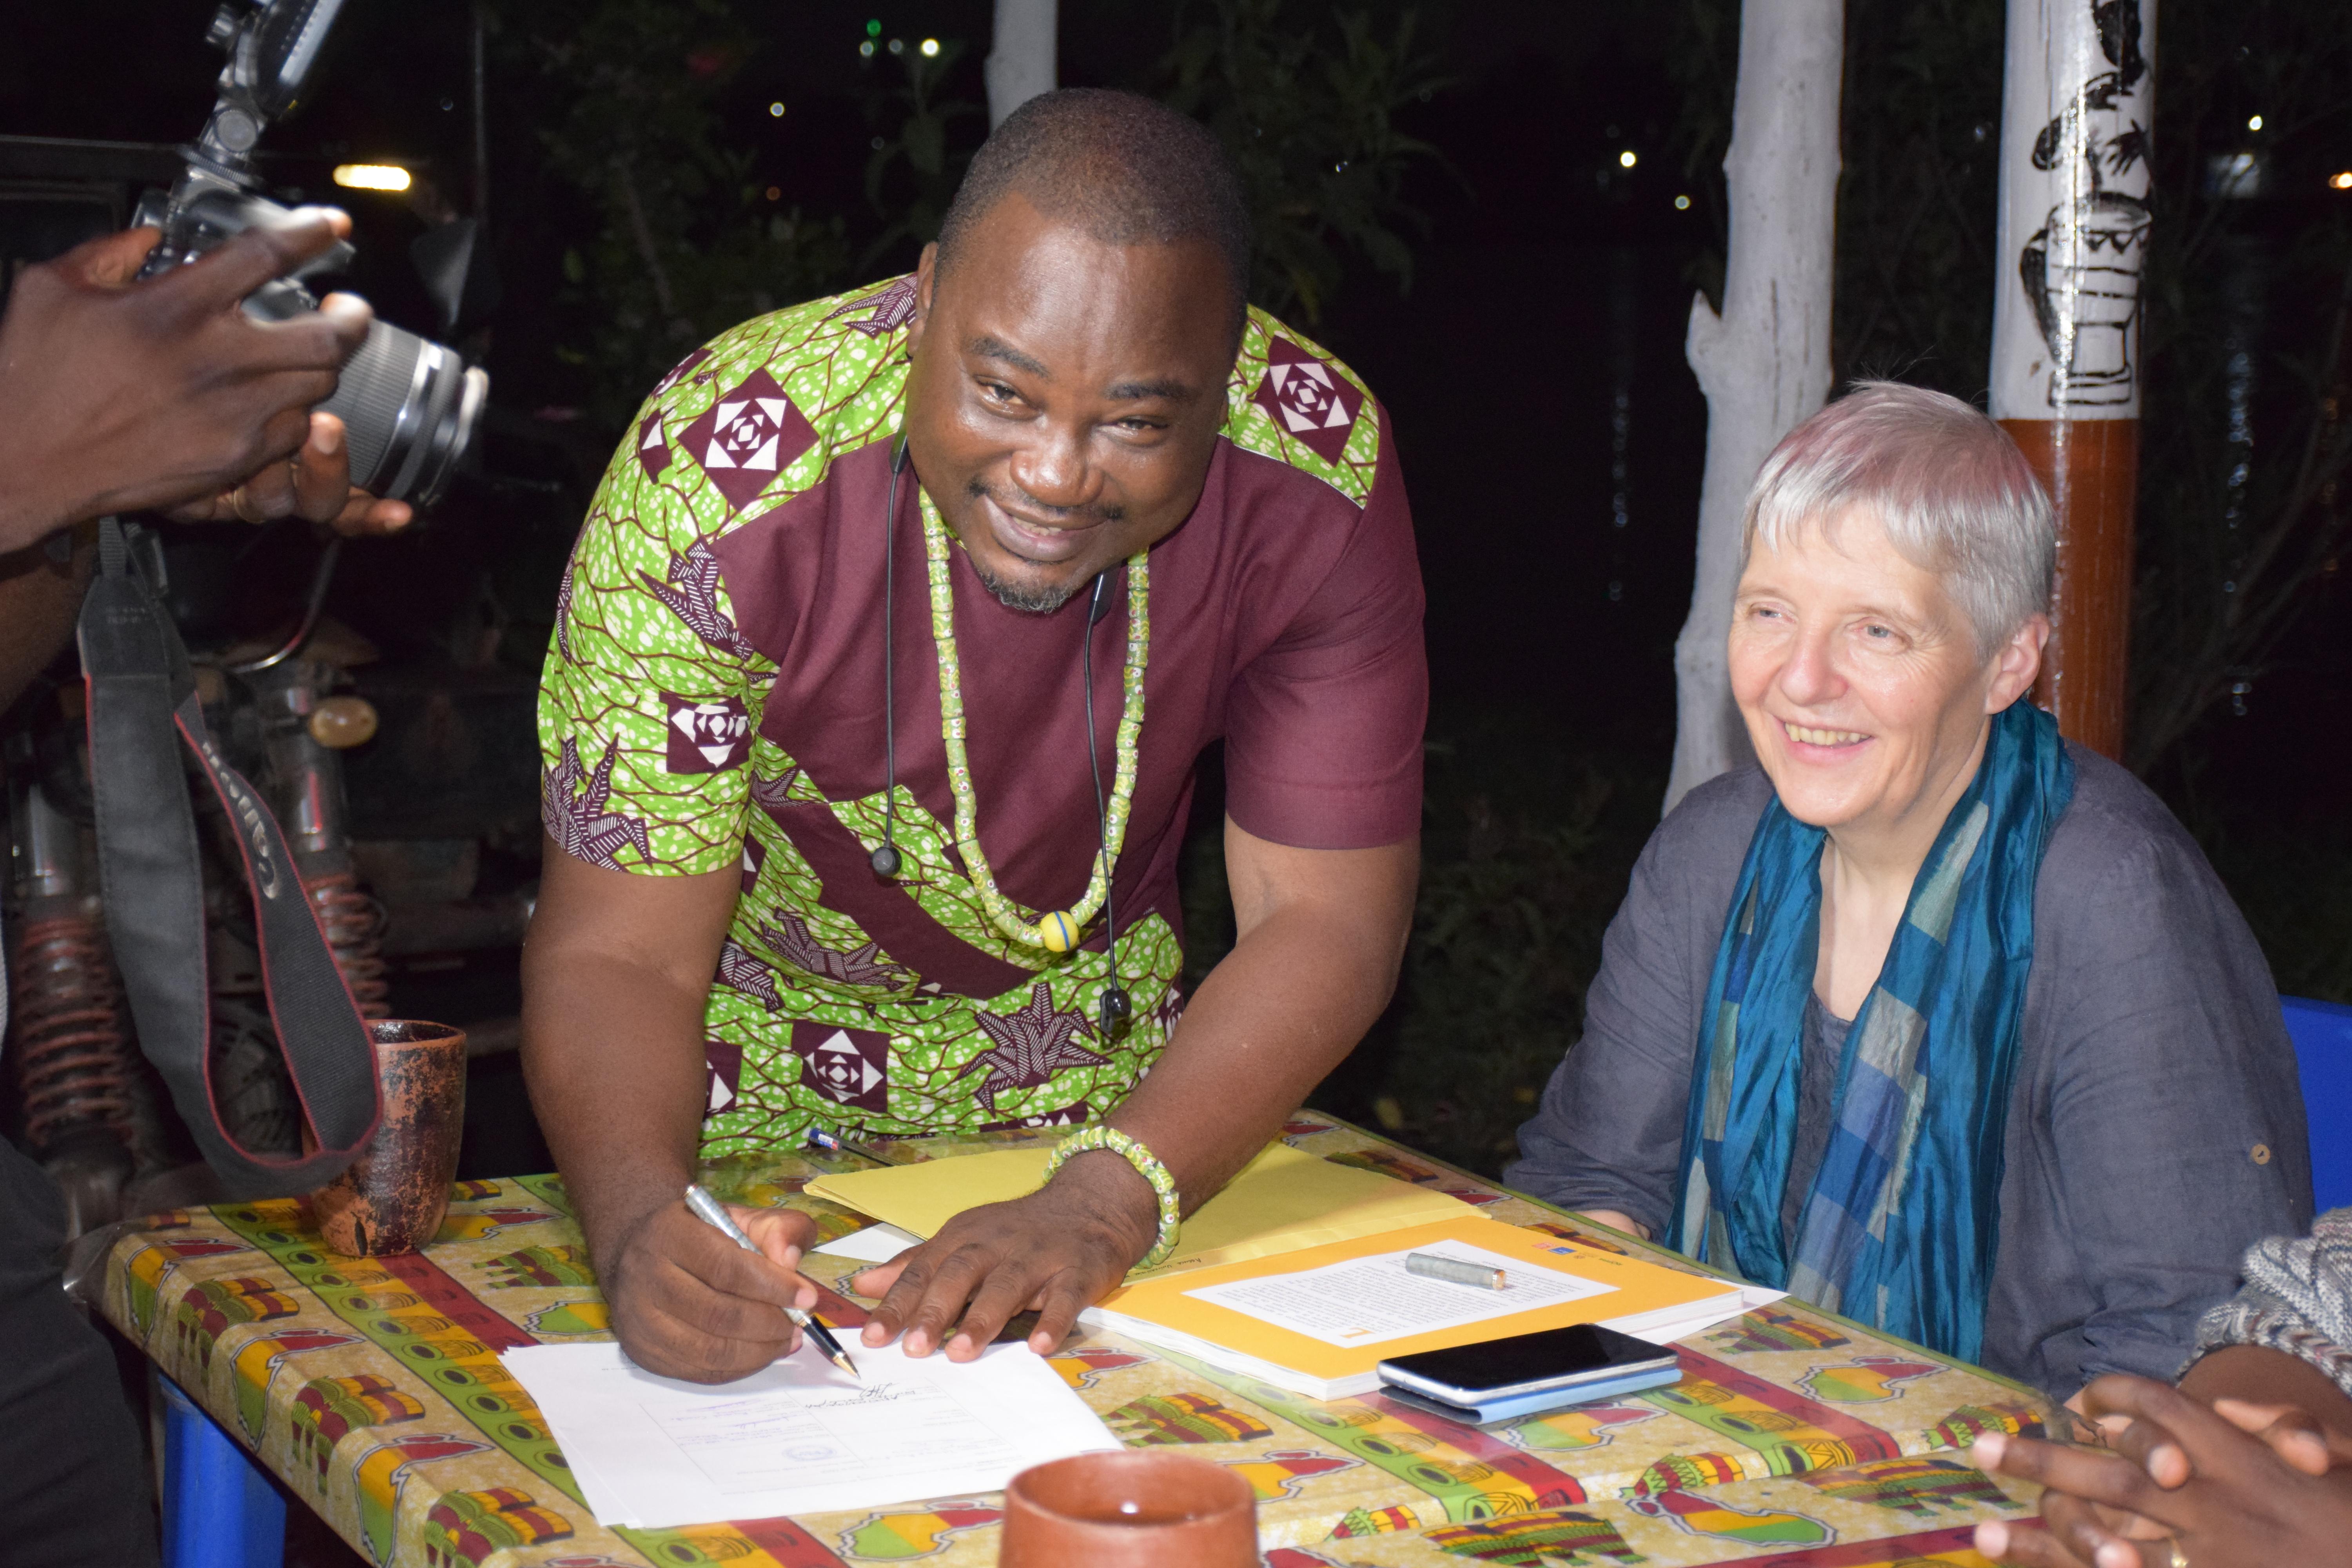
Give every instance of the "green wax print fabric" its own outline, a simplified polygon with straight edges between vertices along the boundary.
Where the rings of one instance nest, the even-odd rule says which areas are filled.
[[[1181,1005],[1173,867],[1193,758],[1222,733],[1236,633],[1199,612],[1237,592],[1212,572],[1155,572],[1142,770],[1116,882],[1120,973],[1136,1016],[1118,1040],[1096,1026],[1110,969],[1098,921],[1079,951],[1057,955],[1010,942],[987,919],[953,842],[911,467],[888,503],[887,453],[902,417],[911,279],[746,321],[688,358],[656,387],[610,465],[564,576],[539,707],[545,826],[562,850],[589,864],[639,875],[740,871],[741,890],[705,1016],[709,1097],[702,1147],[711,1156],[798,1147],[811,1123],[886,1136],[1087,1121],[1115,1108],[1162,1048]],[[955,600],[972,726],[980,830],[1006,896],[1029,911],[1066,907],[1083,888],[1097,847],[1076,639],[1094,635],[1097,668],[1116,671],[1124,654],[1125,610],[1089,630],[1081,604],[1043,617],[1005,611],[977,584],[959,550]],[[1276,570],[1306,586],[1266,613],[1290,617],[1358,542],[1383,457],[1378,408],[1346,369],[1255,311],[1230,388],[1219,468],[1241,475],[1179,532],[1201,560],[1247,521]],[[884,837],[883,638],[896,650],[896,882],[875,879],[864,862]],[[1417,576],[1387,595],[1412,613],[1410,669],[1364,658],[1388,710],[1419,699]],[[1097,681],[1105,773],[1118,698],[1116,678]],[[884,552],[897,560],[896,614],[881,613]]]

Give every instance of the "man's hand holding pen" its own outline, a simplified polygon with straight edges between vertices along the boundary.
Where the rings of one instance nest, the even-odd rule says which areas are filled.
[[[760,1247],[742,1228],[730,1210],[697,1184],[685,1188],[685,1201],[692,1213],[725,1236],[742,1251],[758,1254]],[[859,1376],[856,1367],[827,1328],[799,1305],[785,1309],[794,1323],[807,1334],[825,1357],[854,1378]]]
[[[751,1374],[798,1349],[803,1336],[786,1309],[811,1310],[820,1298],[816,1285],[796,1272],[802,1255],[816,1239],[814,1221],[794,1210],[730,1208],[730,1215],[759,1249],[749,1253],[691,1212],[681,1197],[674,1195],[639,1218],[597,1255],[599,1272],[615,1330],[636,1364],[657,1374],[706,1384],[730,1382]]]

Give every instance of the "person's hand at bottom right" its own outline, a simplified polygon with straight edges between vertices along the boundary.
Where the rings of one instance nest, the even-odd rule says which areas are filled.
[[[2042,1531],[1990,1521],[1977,1527],[1977,1550],[1996,1562],[2030,1568],[2318,1568],[2352,1564],[2352,1468],[2317,1425],[2297,1412],[2223,1399],[2210,1409],[2167,1384],[2119,1374],[2100,1378],[2085,1390],[2085,1413],[2110,1435],[2111,1452],[1991,1434],[1978,1438],[1970,1456],[1979,1468],[2043,1485]]]

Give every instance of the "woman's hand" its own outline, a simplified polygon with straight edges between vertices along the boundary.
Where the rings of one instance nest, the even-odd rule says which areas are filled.
[[[2168,1568],[2179,1562],[2203,1568],[2267,1568],[2267,1564],[2352,1564],[2352,1447],[2299,1410],[2221,1398],[2211,1411],[2171,1387],[2140,1378],[2110,1374],[2084,1390],[2084,1409],[2115,1444],[2112,1454],[1992,1434],[1979,1438],[1971,1456],[1979,1468],[2042,1484],[2045,1531],[2019,1531],[1995,1521],[1979,1526],[1976,1545],[1986,1556],[2026,1568]]]

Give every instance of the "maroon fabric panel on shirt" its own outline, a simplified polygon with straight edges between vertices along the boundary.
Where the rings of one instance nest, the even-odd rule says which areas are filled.
[[[929,918],[900,884],[876,877],[866,846],[821,803],[798,801],[765,808],[822,881],[821,901],[828,908],[852,914],[897,963],[915,971],[920,982],[957,994],[982,999],[998,996],[1031,976],[1031,971],[984,953]],[[895,902],[905,907],[870,921],[865,913]]]
[[[1239,668],[1226,701],[1226,812],[1244,831],[1276,843],[1307,848],[1357,848],[1419,837],[1427,688],[1423,594],[1408,502],[1384,409],[1381,411],[1382,455],[1373,489],[1327,573],[1292,586],[1309,595],[1295,614],[1275,625],[1276,637]],[[1237,450],[1227,470],[1228,507],[1241,510],[1258,500],[1260,487],[1280,490],[1300,476],[1285,465]]]
[[[1178,924],[1176,870],[1195,763],[1202,749],[1228,734],[1227,767],[1234,819],[1260,837],[1312,847],[1360,847],[1393,842],[1417,831],[1425,673],[1420,635],[1422,595],[1406,504],[1384,430],[1380,476],[1365,510],[1307,472],[1219,442],[1199,506],[1151,554],[1150,639],[1139,776],[1113,889],[1122,930],[1152,910]],[[779,667],[760,724],[828,800],[859,799],[884,789],[884,551],[888,442],[836,457],[824,483],[727,534],[715,547],[740,635]],[[1004,895],[1033,910],[1067,908],[1085,893],[1098,841],[1079,670],[1087,595],[1047,616],[1008,609],[984,589],[959,547],[949,557],[980,837]],[[851,917],[896,960],[963,995],[998,994],[1019,972],[940,928],[900,888],[872,877],[855,837],[811,806],[776,816],[824,880],[824,903]],[[908,469],[888,527],[898,600],[888,627],[895,656],[897,779],[942,825],[953,822],[916,474]],[[1124,571],[1109,614],[1093,629],[1095,735],[1106,789],[1111,786],[1129,622]]]

